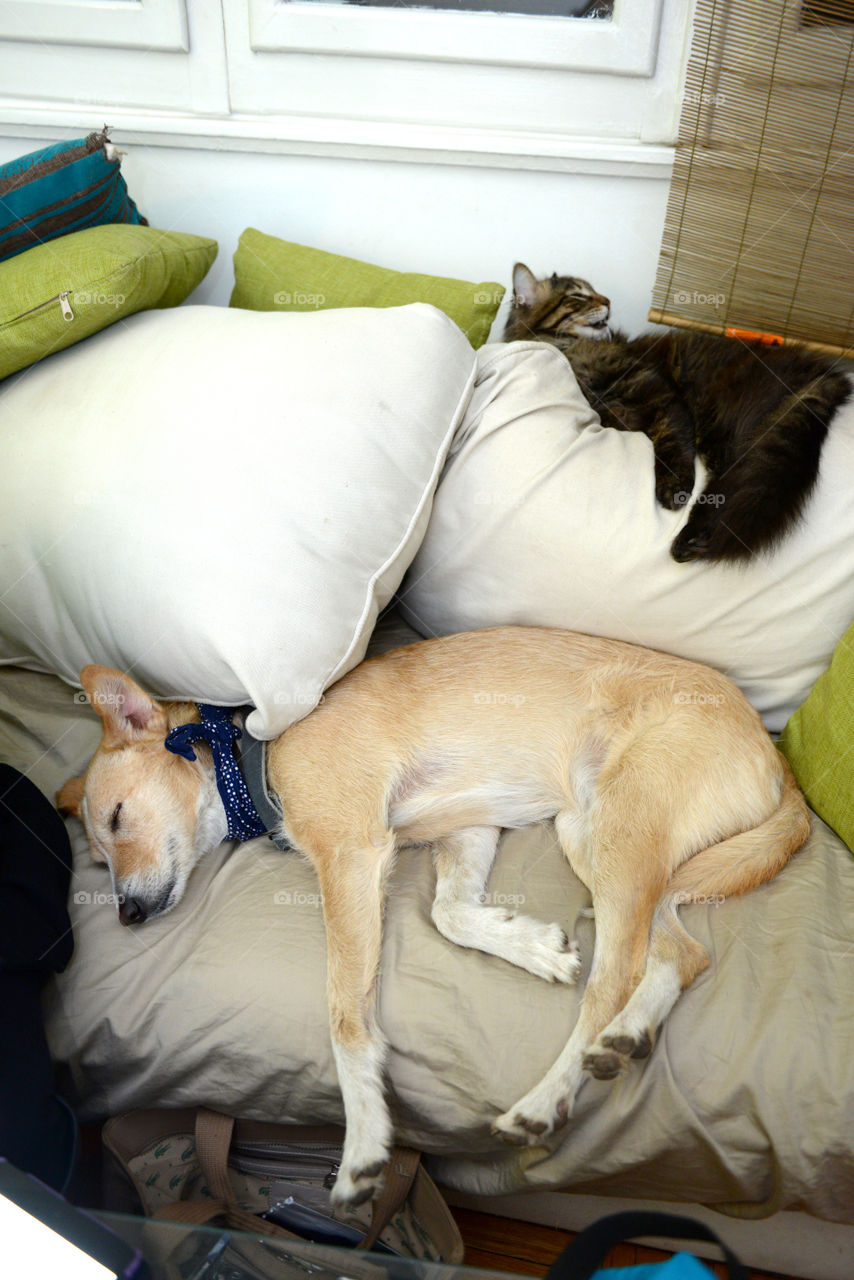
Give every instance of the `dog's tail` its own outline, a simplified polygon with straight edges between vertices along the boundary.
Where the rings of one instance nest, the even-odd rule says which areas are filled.
[[[759,826],[731,837],[695,854],[677,869],[667,887],[666,896],[677,902],[707,901],[711,897],[726,897],[740,895],[771,879],[804,844],[810,832],[809,810],[795,780],[787,760],[778,752],[782,770],[782,792],[778,808]]]

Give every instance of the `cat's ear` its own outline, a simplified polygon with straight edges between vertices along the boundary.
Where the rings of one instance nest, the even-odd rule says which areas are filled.
[[[518,262],[513,269],[513,288],[515,305],[528,308],[532,307],[537,299],[539,288],[538,280],[524,263]]]

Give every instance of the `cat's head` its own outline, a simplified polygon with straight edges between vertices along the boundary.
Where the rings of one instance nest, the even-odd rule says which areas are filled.
[[[610,315],[610,300],[597,292],[583,279],[555,275],[539,281],[524,263],[516,263],[513,272],[513,293],[510,312],[504,332],[504,340],[535,339],[552,342],[577,338],[604,340],[611,337],[608,322]]]

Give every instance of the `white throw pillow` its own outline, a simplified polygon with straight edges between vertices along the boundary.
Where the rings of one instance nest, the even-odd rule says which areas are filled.
[[[820,477],[799,527],[775,551],[741,567],[673,561],[668,551],[691,506],[672,513],[655,500],[652,445],[645,436],[603,428],[582,395],[567,360],[543,343],[485,345],[478,353],[478,382],[437,493],[428,532],[401,590],[401,608],[410,624],[426,636],[509,623],[559,626],[636,643],[704,662],[725,672],[743,689],[773,731],[781,728],[829,662],[834,647],[854,615],[854,403],[839,411],[823,450]],[[694,498],[702,491],[705,474],[698,463]]]
[[[271,314],[208,306],[142,313],[2,383],[0,400],[0,661],[54,672],[76,686],[82,665],[95,662],[124,668],[153,693],[227,705],[254,702],[248,726],[258,737],[273,738],[312,709],[324,689],[360,661],[379,611],[391,597],[424,534],[436,481],[474,385],[475,355],[461,331],[437,309],[419,304],[398,308]]]

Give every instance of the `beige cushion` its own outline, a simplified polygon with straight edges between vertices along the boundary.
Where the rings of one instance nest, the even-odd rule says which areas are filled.
[[[652,445],[644,435],[603,428],[582,395],[566,358],[542,343],[489,344],[478,352],[478,384],[436,496],[428,532],[405,582],[400,598],[409,622],[425,635],[510,623],[552,625],[641,644],[715,666],[736,681],[763,716],[769,728],[778,732],[808,693],[854,615],[854,400],[837,414],[823,451],[820,478],[801,523],[774,553],[743,566],[674,562],[668,551],[689,510],[666,511],[655,500]],[[703,469],[698,463],[694,494],[703,490]]]

